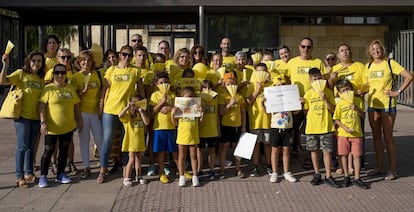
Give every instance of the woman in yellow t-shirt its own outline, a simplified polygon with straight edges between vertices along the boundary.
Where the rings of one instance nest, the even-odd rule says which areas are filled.
[[[116,66],[111,66],[107,71],[105,75],[105,82],[101,92],[100,109],[103,110],[102,118],[103,132],[103,141],[100,154],[100,162],[101,168],[100,173],[97,179],[97,183],[99,184],[103,183],[108,164],[109,156],[112,144],[117,128],[121,126],[118,114],[129,101],[132,96],[138,93],[144,96],[144,91],[140,77],[140,70],[131,64],[131,60],[133,56],[133,50],[131,46],[126,45],[121,48],[119,55],[120,61]],[[127,155],[124,155],[124,165],[126,165],[127,160]],[[121,131],[123,131],[122,127]]]
[[[207,64],[207,60],[204,47],[198,44],[196,44],[191,48],[190,55],[191,66],[194,71],[195,75],[195,78],[202,80],[204,80],[207,74],[207,72],[209,69],[209,67],[205,64]]]
[[[21,88],[24,92],[22,102],[22,106],[20,118],[14,120],[14,124],[16,129],[16,134],[17,140],[15,157],[16,163],[16,182],[17,186],[24,188],[28,187],[27,183],[34,183],[36,178],[34,174],[33,164],[34,158],[34,149],[37,137],[39,137],[40,127],[38,108],[38,100],[44,86],[43,79],[45,71],[45,59],[42,53],[38,52],[30,52],[24,61],[24,65],[22,69],[19,69],[7,76],[7,70],[9,63],[9,55],[3,55],[2,60],[3,66],[0,75],[0,85],[6,85],[11,84]]]
[[[367,173],[370,175],[384,174],[386,170],[384,162],[384,145],[382,140],[384,139],[387,150],[389,161],[389,173],[383,178],[386,180],[393,180],[398,177],[396,167],[396,146],[393,137],[393,129],[396,116],[396,97],[406,89],[412,81],[413,77],[409,71],[393,60],[386,58],[385,46],[378,40],[374,40],[368,45],[369,62],[365,67],[365,79],[369,86],[368,109],[368,116],[373,135],[374,145],[376,153],[377,168]],[[393,88],[393,79],[394,75],[399,75],[403,77],[403,82],[399,88]]]
[[[77,64],[79,67],[79,72],[74,75],[70,83],[78,93],[81,100],[80,107],[84,128],[82,132],[78,133],[79,137],[79,147],[82,161],[84,166],[84,170],[81,176],[82,180],[88,178],[90,174],[90,166],[89,157],[90,153],[89,149],[90,143],[90,132],[92,132],[94,139],[93,139],[99,151],[102,144],[102,134],[103,136],[102,124],[99,112],[99,103],[103,81],[102,83],[103,75],[97,70],[95,70],[95,61],[94,63],[92,52],[88,51],[81,51],[77,60]]]
[[[46,71],[54,68],[55,65],[59,63],[57,59],[57,53],[59,48],[60,42],[59,38],[55,35],[48,35],[48,37],[42,41],[42,49],[45,57]]]
[[[186,48],[180,48],[175,54],[173,59],[175,64],[171,64],[167,70],[167,71],[169,74],[169,80],[172,86],[173,84],[174,86],[176,80],[181,77],[184,69],[189,68],[191,67],[190,60],[190,51]]]
[[[78,128],[78,133],[82,131],[83,124],[79,104],[80,100],[74,88],[66,83],[66,66],[59,64],[54,67],[54,75],[53,79],[54,83],[47,85],[43,90],[39,100],[39,104],[41,132],[45,137],[45,149],[42,156],[41,167],[41,176],[39,182],[39,187],[47,187],[48,185],[47,178],[48,170],[57,141],[59,140],[59,151],[57,177],[56,181],[64,184],[71,183],[71,179],[67,177],[64,170],[67,162],[69,145],[72,140],[73,133],[76,128]]]

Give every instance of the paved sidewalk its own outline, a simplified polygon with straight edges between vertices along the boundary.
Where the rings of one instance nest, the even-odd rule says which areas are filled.
[[[368,178],[364,170],[362,178],[370,183],[371,189],[363,190],[354,186],[338,189],[331,188],[326,185],[312,186],[310,182],[312,175],[312,171],[302,169],[302,164],[305,153],[301,152],[299,158],[291,160],[293,174],[298,178],[299,182],[295,183],[290,183],[280,178],[278,183],[270,183],[268,176],[252,177],[241,179],[234,177],[234,167],[229,167],[226,171],[227,178],[223,180],[211,181],[201,180],[201,187],[192,188],[189,181],[187,187],[182,188],[178,187],[177,176],[171,176],[172,183],[165,185],[159,182],[157,176],[149,177],[149,185],[137,185],[127,188],[122,186],[121,174],[116,174],[108,177],[108,182],[98,186],[95,181],[98,172],[97,161],[92,162],[93,173],[90,179],[82,180],[79,175],[71,176],[74,182],[68,185],[61,185],[53,182],[49,188],[40,188],[36,185],[26,189],[17,188],[15,184],[15,163],[14,159],[15,143],[15,131],[12,120],[0,120],[0,211],[413,211],[414,205],[414,157],[412,153],[414,149],[414,109],[399,105],[394,134],[397,145],[399,179],[392,181],[384,181],[380,178]],[[366,166],[374,167],[373,161],[375,156],[372,150],[372,138],[369,125],[366,124],[367,152]],[[77,166],[81,168],[77,135],[75,133],[75,159]],[[39,162],[44,145],[40,145],[37,157]],[[249,171],[248,161],[245,161],[244,170]],[[343,180],[342,176],[334,175],[337,180]],[[50,172],[49,177],[50,183],[54,178]],[[41,174],[36,172],[37,177]]]

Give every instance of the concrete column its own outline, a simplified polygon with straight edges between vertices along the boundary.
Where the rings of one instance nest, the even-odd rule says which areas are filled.
[[[206,48],[205,33],[205,19],[204,6],[199,5],[199,42],[204,48]]]

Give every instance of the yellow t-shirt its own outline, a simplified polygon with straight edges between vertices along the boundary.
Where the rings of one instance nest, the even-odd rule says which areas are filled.
[[[81,97],[80,108],[82,112],[85,112],[91,114],[98,114],[99,112],[99,103],[101,96],[101,82],[98,75],[98,71],[93,71],[91,72],[91,76],[89,81],[88,83],[88,87],[87,92],[82,95]],[[83,73],[79,72],[74,75],[72,79],[69,83],[70,84],[74,87],[76,91],[82,91],[85,87],[85,76]],[[102,79],[103,77],[104,76],[100,73]]]
[[[337,135],[339,136],[346,137],[362,137],[363,133],[361,127],[360,117],[359,117],[357,112],[351,108],[351,105],[347,102],[343,100],[339,100],[338,104],[336,105],[335,110],[333,117],[334,120],[338,120],[343,124],[348,127],[354,130],[355,131],[351,134],[346,132],[342,127],[338,127],[337,131]],[[359,109],[364,111],[363,101],[359,98],[354,98],[354,105],[359,108]]]
[[[298,56],[299,57],[292,58],[288,63],[288,71],[287,75],[291,80],[291,84],[297,84],[299,89],[300,97],[301,95],[302,98],[306,91],[308,91],[311,86],[310,83],[309,75],[308,73],[311,68],[316,68],[320,69],[322,75],[326,74],[325,73],[325,70],[323,62],[319,59],[315,58],[313,58],[309,60],[303,60]]]
[[[273,84],[276,84],[280,82],[283,83],[287,83],[286,78],[286,76],[288,73],[289,72],[288,63],[287,63],[280,59],[274,61],[274,62],[276,65],[276,69],[270,70],[270,74]]]
[[[218,99],[219,99],[218,95],[208,102],[202,100],[202,106],[204,110],[204,115],[203,120],[200,125],[199,136],[205,138],[214,137],[218,137]]]
[[[55,65],[59,64],[57,57],[52,57],[54,58],[47,57],[45,54],[45,70],[49,70],[54,68]]]
[[[235,66],[236,59],[235,56],[230,54],[229,56],[223,57],[223,66],[229,65],[231,68],[235,68],[236,64]]]
[[[341,64],[336,65],[332,68],[332,72],[336,72],[338,74],[336,80],[335,78],[335,82],[340,79],[346,79],[350,81],[353,87],[353,90],[359,90],[364,91],[363,81],[364,65],[359,62],[355,62],[350,65],[351,66],[345,67]]]
[[[381,109],[396,107],[396,98],[391,98],[391,105],[390,102],[390,97],[384,94],[384,91],[392,90],[392,80],[391,71],[388,64],[387,59],[378,64],[372,62],[370,68],[368,68],[368,64],[365,65],[365,76],[369,85],[368,106],[372,108]],[[405,69],[394,60],[391,60],[391,66],[393,75],[398,75]]]
[[[176,128],[171,121],[171,111],[170,111],[166,114],[159,112],[155,114],[154,115],[154,122],[153,126],[154,130],[171,130]],[[156,91],[151,95],[150,104],[151,106],[155,106],[160,102],[163,97],[164,93],[163,95],[160,91]],[[165,104],[165,106],[174,106],[174,102],[175,96],[173,92],[169,92],[167,95],[167,100]]]
[[[307,110],[306,123],[306,128],[305,130],[306,134],[323,134],[335,131],[332,118],[332,114],[328,110],[327,106],[324,100],[320,98],[319,93],[315,92],[313,89],[309,89],[304,96],[305,102],[304,106],[304,110]],[[326,96],[329,103],[335,106],[335,101],[332,90],[325,88],[324,92]]]
[[[133,66],[129,66],[123,69],[113,66],[108,69],[104,78],[108,81],[109,85],[104,106],[104,112],[108,114],[117,115],[119,114],[121,110],[125,107],[131,98],[136,92],[136,83],[140,80],[140,73],[139,69]]]
[[[51,83],[52,83],[53,79],[53,68],[48,70],[47,71],[44,77],[44,81],[46,84]],[[77,74],[77,71],[70,69],[72,70],[67,70],[67,74],[66,77],[69,82],[73,77],[76,72]]]
[[[239,127],[242,125],[241,114],[241,107],[244,107],[245,102],[243,98],[240,94],[236,94],[236,102],[225,114],[221,116],[221,125],[225,126],[234,127]],[[227,92],[221,92],[219,97],[219,105],[226,105],[230,103],[231,97],[229,93]]]
[[[199,118],[179,118],[178,122],[177,135],[176,143],[180,145],[195,145],[199,144],[199,126],[198,121],[199,123]]]
[[[11,82],[11,84],[15,85],[23,90],[22,105],[21,112],[20,116],[26,119],[35,120],[39,120],[40,118],[39,113],[38,102],[44,86],[44,81],[36,74],[23,73],[23,69],[19,69],[7,76],[7,77]]]
[[[250,105],[248,105],[249,127],[251,129],[269,129],[270,127],[271,118],[270,114],[266,113],[264,109],[262,103],[262,99],[264,98],[263,89],[258,96],[256,98],[254,103]],[[249,84],[248,87],[249,92],[249,96],[252,94],[255,88],[255,84]],[[269,86],[270,82],[269,84],[265,85],[265,87]]]
[[[44,88],[39,100],[41,102],[47,104],[46,117],[47,117],[46,122],[47,124],[48,134],[55,135],[59,135],[67,133],[75,129],[76,127],[76,122],[75,118],[74,105],[79,103],[80,101],[75,89],[71,85],[67,85],[61,88],[56,86],[55,84],[48,84]]]
[[[145,141],[144,131],[145,128],[144,123],[139,113],[138,115],[137,113],[136,117],[131,117],[131,113],[127,112],[124,117],[120,118],[120,120],[123,124],[125,131],[124,137],[123,139],[121,152],[143,152],[146,150]]]

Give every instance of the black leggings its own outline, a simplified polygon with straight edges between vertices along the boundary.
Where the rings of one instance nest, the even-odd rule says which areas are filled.
[[[58,176],[65,171],[66,164],[67,162],[69,145],[72,139],[73,133],[73,131],[72,131],[65,134],[57,135],[46,135],[45,138],[45,149],[41,159],[41,175],[46,175],[48,174],[48,170],[51,160],[51,158],[54,152],[57,141],[59,140],[58,168],[57,175]]]

